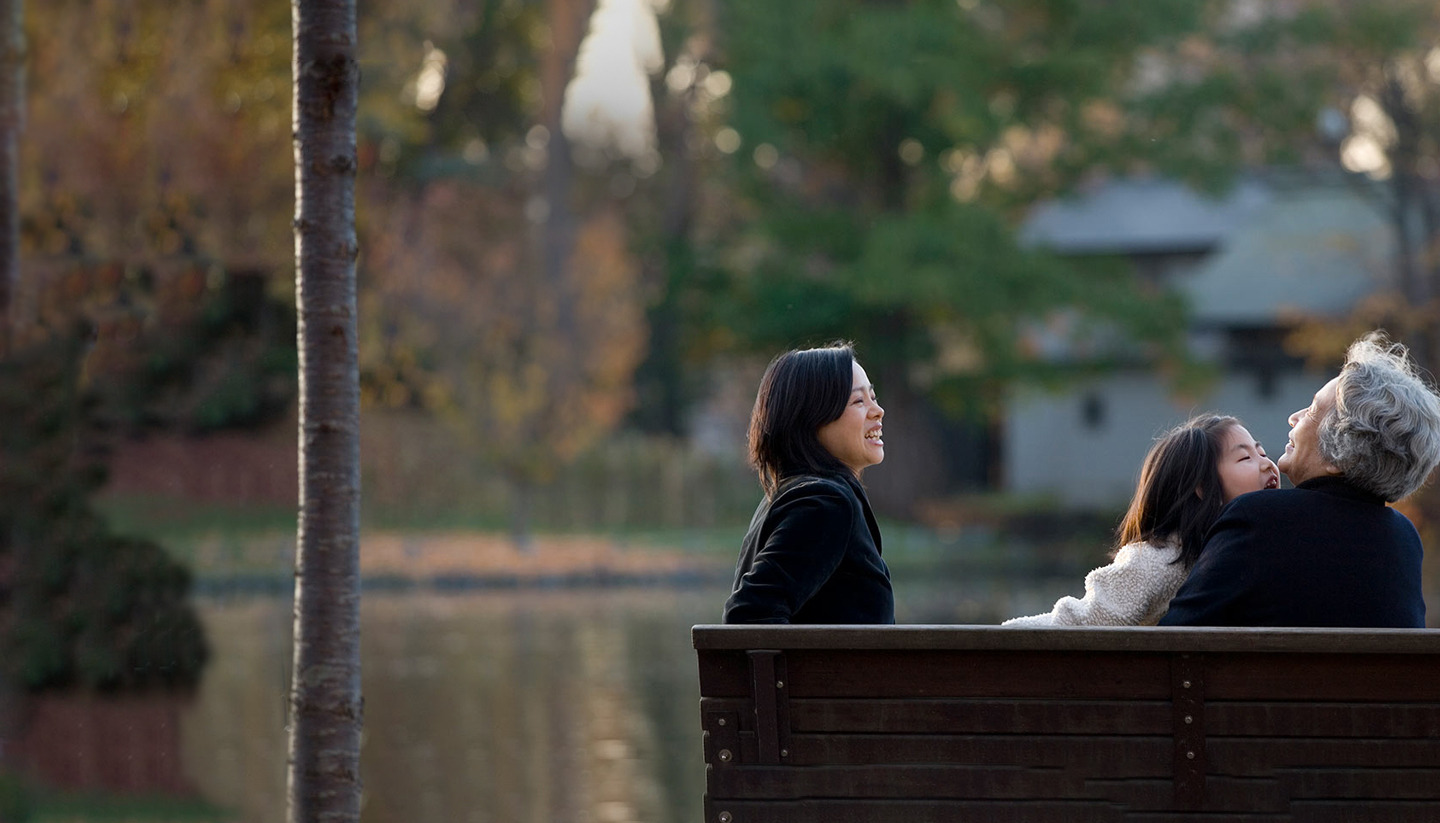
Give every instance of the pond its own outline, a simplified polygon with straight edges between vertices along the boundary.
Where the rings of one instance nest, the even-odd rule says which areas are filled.
[[[704,778],[699,727],[697,668],[688,630],[695,623],[716,622],[728,587],[722,584],[679,589],[648,588],[591,590],[366,593],[362,607],[362,653],[365,724],[362,753],[365,823],[624,823],[628,821],[689,822],[700,820]],[[256,596],[243,598],[205,597],[198,602],[215,652],[198,696],[183,720],[183,748],[188,773],[204,799],[234,812],[239,823],[282,820],[285,813],[286,688],[290,658],[290,598]],[[995,622],[1078,584],[1078,576],[1013,587],[992,573],[896,576],[897,616],[903,622]]]

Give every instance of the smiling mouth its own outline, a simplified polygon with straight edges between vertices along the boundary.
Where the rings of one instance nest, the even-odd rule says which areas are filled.
[[[1278,489],[1280,485],[1278,477],[1271,477],[1266,483],[1264,487],[1266,489]]]
[[[882,429],[878,428],[866,434],[865,439],[869,442],[874,444],[883,446],[884,442],[882,438]]]

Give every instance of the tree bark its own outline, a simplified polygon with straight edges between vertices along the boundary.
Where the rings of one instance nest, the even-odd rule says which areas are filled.
[[[294,657],[289,745],[288,818],[291,823],[359,821],[361,788],[359,762],[362,715],[359,607],[359,398],[355,263],[358,250],[354,219],[355,131],[359,78],[355,0],[292,0],[296,190],[295,223],[299,367],[300,491],[294,617]]]
[[[23,28],[23,0],[0,0],[0,357],[8,352],[13,344],[14,296],[19,281],[19,222],[17,188],[19,135],[23,127],[26,47]]]
[[[23,126],[25,49],[23,26],[23,0],[0,0],[0,359],[8,356],[14,344],[14,294],[19,280],[19,221],[17,188],[19,135]],[[18,605],[14,596],[22,537],[17,526],[11,524],[0,543],[0,647],[6,643]],[[6,746],[18,738],[18,686],[0,669],[0,777],[4,776],[12,757]]]

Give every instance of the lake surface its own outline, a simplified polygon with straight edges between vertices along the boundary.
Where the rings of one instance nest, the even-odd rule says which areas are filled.
[[[689,634],[692,624],[717,622],[727,586],[673,589],[365,593],[362,607],[362,654],[365,721],[362,755],[365,823],[622,823],[630,821],[693,823],[701,818],[704,772],[699,725],[697,668]],[[285,811],[286,697],[290,663],[291,606],[289,597],[253,596],[241,598],[202,597],[198,603],[214,652],[199,693],[183,722],[184,757],[195,786],[207,800],[236,812],[237,823],[283,820]],[[1080,586],[1078,575],[1015,587],[995,575],[952,574],[895,579],[900,622],[987,622],[1047,607],[1055,594]]]

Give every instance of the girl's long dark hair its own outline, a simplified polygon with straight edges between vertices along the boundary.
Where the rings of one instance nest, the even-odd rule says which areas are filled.
[[[1230,429],[1241,424],[1236,417],[1203,413],[1164,434],[1149,451],[1142,467],[1138,484],[1130,505],[1117,531],[1116,553],[1127,544],[1141,541],[1156,545],[1178,542],[1180,554],[1176,561],[1188,570],[1200,556],[1206,533],[1218,518],[1225,503],[1223,486],[1218,468],[1226,435]]]
[[[782,478],[798,474],[843,474],[851,471],[819,443],[818,428],[839,418],[844,411],[852,390],[854,354],[853,346],[847,343],[837,343],[828,347],[784,352],[772,361],[762,378],[750,421],[748,435],[748,461],[757,472],[767,497],[773,496]]]

